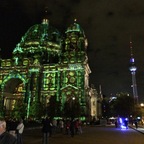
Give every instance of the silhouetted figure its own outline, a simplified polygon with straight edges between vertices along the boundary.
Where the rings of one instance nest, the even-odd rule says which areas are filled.
[[[15,119],[9,119],[7,122],[7,131],[11,134],[16,137],[16,128],[18,123],[17,123]]]
[[[49,120],[47,116],[46,119],[44,119],[42,123],[43,125],[42,129],[43,135],[43,144],[48,144],[48,137],[51,136],[52,126],[52,125],[50,121],[50,118]]]
[[[74,120],[71,120],[70,127],[70,131],[71,137],[74,137],[75,123]]]
[[[124,124],[126,128],[127,130],[128,128],[128,121],[126,120],[125,119]]]
[[[23,120],[21,119],[16,129],[17,133],[17,144],[23,144],[22,136],[24,128]]]
[[[67,136],[70,132],[70,121],[68,119],[65,124],[65,132]]]
[[[116,129],[118,127],[118,123],[116,119],[115,124]]]
[[[6,131],[6,121],[5,120],[1,118],[0,121],[0,144],[17,144],[17,142],[16,137],[15,137],[7,132]]]
[[[138,123],[136,119],[135,124],[136,130],[138,127]]]

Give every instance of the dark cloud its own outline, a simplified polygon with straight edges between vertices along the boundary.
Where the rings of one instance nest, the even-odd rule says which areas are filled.
[[[8,8],[9,4],[7,1],[3,0],[1,0],[0,4],[0,8],[3,9],[4,8]]]

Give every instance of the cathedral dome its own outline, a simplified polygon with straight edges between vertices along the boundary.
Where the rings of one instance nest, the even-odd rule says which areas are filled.
[[[65,34],[66,34],[65,37],[65,51],[85,51],[86,47],[87,49],[88,43],[86,37],[84,33],[84,31],[81,27],[76,21],[76,19],[73,24],[72,24],[66,29]]]
[[[83,30],[79,24],[77,22],[76,24],[76,19],[75,19],[73,24],[70,25],[67,29],[65,33],[67,34],[68,33],[76,32],[84,36],[85,35]]]
[[[61,53],[61,47],[62,37],[60,33],[57,29],[53,27],[49,24],[48,19],[43,19],[42,23],[40,24],[36,24],[29,28],[27,32],[25,34],[21,39],[20,43],[18,43],[16,47],[13,51],[14,56],[15,55],[18,54],[22,54],[26,56],[27,56],[27,54],[32,55],[37,53],[38,55],[39,53],[41,57],[42,55],[43,54],[58,55]]]

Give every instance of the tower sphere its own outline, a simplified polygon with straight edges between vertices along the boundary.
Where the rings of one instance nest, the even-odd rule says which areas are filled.
[[[128,69],[132,72],[134,72],[138,69],[137,68],[136,66],[132,66]]]

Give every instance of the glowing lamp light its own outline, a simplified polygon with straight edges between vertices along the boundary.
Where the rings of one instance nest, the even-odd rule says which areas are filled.
[[[120,123],[121,125],[122,123],[122,118],[119,119]]]
[[[144,103],[141,103],[140,106],[143,107],[144,107]]]
[[[128,121],[128,118],[125,118],[126,121]]]
[[[122,125],[121,126],[122,131],[123,130],[127,129],[126,126]]]
[[[120,126],[120,127],[122,130],[126,130],[127,128],[127,127],[124,122],[125,121],[123,120],[128,121],[128,118],[122,119],[123,118],[119,118]]]
[[[75,100],[75,97],[72,97],[72,100]]]
[[[138,117],[136,118],[139,120],[142,118]]]

